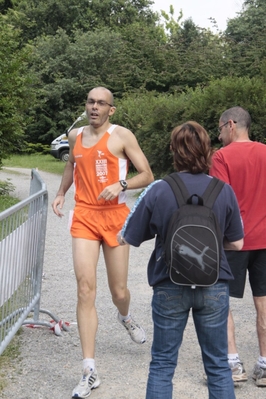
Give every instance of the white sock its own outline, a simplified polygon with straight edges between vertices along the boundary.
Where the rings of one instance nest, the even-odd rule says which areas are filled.
[[[95,367],[95,360],[91,358],[84,358],[83,361],[83,369],[84,371],[88,370],[90,371],[94,371]]]
[[[233,353],[235,354],[229,354],[227,355],[228,361],[229,364],[233,366],[237,364],[239,361],[240,363],[240,359],[238,353]]]
[[[265,368],[266,368],[266,357],[259,356],[257,363],[260,367]]]
[[[131,320],[131,316],[129,312],[127,316],[125,316],[121,315],[120,312],[118,314],[120,321],[129,322],[127,321]]]

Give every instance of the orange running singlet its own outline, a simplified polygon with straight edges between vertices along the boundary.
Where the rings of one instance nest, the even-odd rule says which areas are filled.
[[[121,192],[118,197],[111,201],[105,201],[104,199],[98,200],[98,197],[105,187],[125,179],[128,171],[128,160],[116,157],[107,149],[107,142],[112,132],[116,127],[118,125],[112,125],[95,146],[87,148],[82,146],[82,132],[84,127],[80,128],[78,132],[75,145],[73,150],[73,154],[75,159],[74,180],[75,188],[75,200],[78,205],[103,205],[105,206],[123,203],[126,201],[126,196],[125,192]]]

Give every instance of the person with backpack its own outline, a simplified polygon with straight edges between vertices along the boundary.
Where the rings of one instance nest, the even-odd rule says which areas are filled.
[[[206,174],[211,166],[212,151],[210,139],[205,129],[193,120],[173,128],[170,147],[173,154],[174,167],[177,171],[171,178],[177,175],[186,188],[188,197],[183,200],[179,207],[176,195],[166,179],[156,180],[145,189],[136,202],[117,238],[120,244],[129,244],[137,247],[144,241],[155,238],[155,247],[148,262],[148,283],[153,287],[152,310],[154,329],[150,364],[146,392],[146,399],[171,399],[173,390],[172,380],[177,366],[178,354],[189,315],[191,309],[208,383],[209,399],[235,399],[232,373],[227,360],[227,320],[229,308],[229,281],[233,278],[223,249],[240,251],[243,245],[243,231],[239,208],[234,192],[228,184],[219,184],[218,192],[212,177]],[[206,277],[215,272],[215,268],[210,269],[208,261],[214,258],[219,266],[218,275],[211,281]],[[200,270],[199,279],[194,281],[195,274],[193,270]],[[178,230],[182,230],[182,243],[178,242]],[[186,228],[189,224],[188,239],[184,238]],[[205,243],[207,229],[211,230],[211,234]],[[203,248],[195,245],[195,240],[203,243]],[[217,197],[212,208],[205,209]],[[202,239],[197,237],[200,228],[202,232]],[[184,268],[187,275],[182,282]],[[182,275],[181,280],[175,278],[178,274]],[[207,211],[202,213],[201,206]],[[213,247],[216,238],[217,245]]]

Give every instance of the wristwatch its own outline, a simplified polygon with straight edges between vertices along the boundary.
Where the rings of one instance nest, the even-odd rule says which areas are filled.
[[[125,191],[127,189],[128,185],[128,183],[124,180],[120,180],[120,182],[119,180],[120,184],[122,187],[123,188],[122,191]]]

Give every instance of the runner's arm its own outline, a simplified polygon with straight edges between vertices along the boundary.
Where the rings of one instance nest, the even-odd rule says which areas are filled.
[[[244,239],[242,239],[232,242],[227,241],[229,240],[224,239],[223,245],[225,250],[240,251],[242,248],[244,243]]]
[[[63,215],[60,211],[63,207],[65,200],[65,195],[68,190],[71,186],[73,182],[74,160],[73,154],[73,150],[76,138],[77,129],[73,129],[69,134],[68,138],[69,144],[69,158],[65,166],[61,181],[60,186],[57,193],[55,198],[52,204],[52,207],[54,212],[57,216],[62,217]]]

